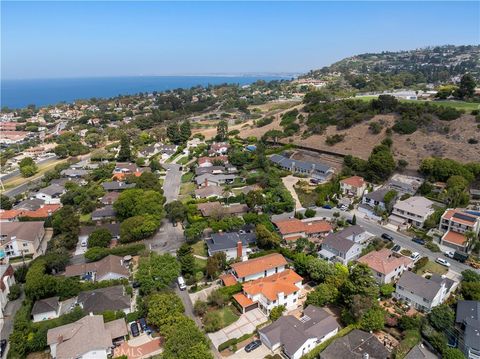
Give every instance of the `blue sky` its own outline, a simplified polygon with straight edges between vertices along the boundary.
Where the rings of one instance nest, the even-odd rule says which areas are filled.
[[[480,44],[480,2],[224,2],[33,2],[9,2],[1,1],[1,69],[3,79],[104,76],[159,75],[265,72],[304,72],[358,53],[405,49],[444,44]]]

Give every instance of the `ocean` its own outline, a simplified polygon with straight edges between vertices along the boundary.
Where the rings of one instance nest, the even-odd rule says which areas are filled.
[[[188,88],[199,85],[206,86],[210,84],[214,85],[224,83],[245,85],[260,80],[270,81],[280,79],[288,79],[292,77],[270,76],[140,76],[138,77],[112,77],[48,79],[10,80],[1,80],[1,90],[0,101],[1,107],[6,106],[13,109],[24,107],[32,103],[38,106],[52,105],[62,102],[69,103],[79,99],[102,98],[107,98],[119,95],[127,95],[142,92],[162,91],[180,88]]]

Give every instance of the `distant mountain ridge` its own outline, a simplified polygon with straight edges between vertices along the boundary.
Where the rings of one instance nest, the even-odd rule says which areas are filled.
[[[311,71],[303,77],[323,79],[342,77],[353,87],[359,90],[377,90],[389,87],[406,87],[418,84],[435,84],[453,82],[457,82],[463,74],[470,73],[478,82],[480,78],[480,45],[468,45],[462,46],[446,45],[444,46],[430,47],[406,51],[374,53],[366,53],[346,58],[321,69]]]

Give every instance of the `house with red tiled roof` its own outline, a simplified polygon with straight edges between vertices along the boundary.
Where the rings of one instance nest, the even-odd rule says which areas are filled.
[[[238,293],[233,296],[234,299],[243,312],[247,311],[258,306],[267,316],[273,308],[280,305],[284,306],[289,310],[295,309],[297,306],[298,297],[301,290],[303,288],[302,283],[303,278],[290,268],[285,270],[268,276],[244,283],[242,293]]]
[[[281,272],[285,270],[287,263],[286,259],[280,253],[273,253],[268,255],[256,258],[241,262],[231,264],[232,273],[235,277],[241,283],[269,276],[273,274]]]
[[[480,232],[480,212],[464,209],[457,208],[455,209],[450,208],[445,211],[440,221],[439,228],[444,234],[441,239],[440,244],[447,246],[461,252],[468,252],[470,248],[471,243],[465,235],[466,232],[472,232],[478,236]]]
[[[365,264],[370,268],[376,281],[381,284],[391,283],[400,277],[403,272],[412,268],[414,264],[410,258],[396,253],[386,248],[384,248],[378,251],[372,251],[363,256],[358,259],[358,262]]]
[[[313,239],[323,237],[332,232],[333,229],[330,223],[322,220],[300,220],[296,218],[291,218],[287,219],[279,220],[273,222],[277,228],[283,240],[284,240],[288,243],[293,242],[300,238],[306,238]]]
[[[224,155],[218,155],[220,156],[206,157],[207,156],[198,158],[198,163],[199,167],[210,167],[217,163],[216,162],[224,164],[228,164],[228,156]]]
[[[343,195],[346,196],[361,197],[366,189],[367,188],[367,184],[365,180],[361,177],[359,176],[353,176],[348,178],[347,178],[340,181],[340,187]]]

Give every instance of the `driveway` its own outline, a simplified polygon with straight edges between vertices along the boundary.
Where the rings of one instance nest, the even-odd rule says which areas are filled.
[[[257,326],[267,321],[268,319],[267,317],[260,309],[256,308],[246,313],[241,315],[239,319],[234,323],[216,332],[208,334],[208,335],[216,349],[221,344],[229,339],[238,338],[245,334],[251,333],[255,331]]]
[[[208,297],[209,294],[213,291],[221,287],[220,286],[219,284],[214,284],[209,287],[197,292],[193,293],[189,293],[190,298],[192,303],[194,303],[198,300],[206,301]]]
[[[161,347],[161,342],[160,338],[151,338],[145,334],[145,338],[141,336],[122,343],[119,347],[114,348],[114,352],[113,357],[127,356],[130,359],[138,359],[149,358],[155,355],[160,354],[163,350]]]
[[[0,319],[1,323],[3,324],[0,335],[0,339],[4,339],[8,340],[9,336],[13,331],[14,318],[16,313],[19,309],[25,296],[24,295],[23,290],[20,298],[16,299],[17,300],[7,302],[6,306],[4,310],[4,314],[3,319]],[[9,347],[9,342],[7,345],[5,353],[4,358],[6,358],[8,353]]]
[[[144,241],[147,247],[147,248],[160,254],[168,253],[172,254],[176,252],[185,241],[183,231],[181,225],[174,226],[168,219],[163,219],[160,227],[155,235],[150,239]]]
[[[282,181],[285,186],[291,194],[293,198],[295,201],[296,210],[304,209],[293,186],[299,181],[299,178],[291,175],[289,175],[285,177],[282,177]]]
[[[261,346],[254,350],[248,353],[243,348],[239,350],[234,354],[228,357],[230,359],[262,359],[266,357],[268,355],[272,355],[272,351],[269,348],[262,344]]]

